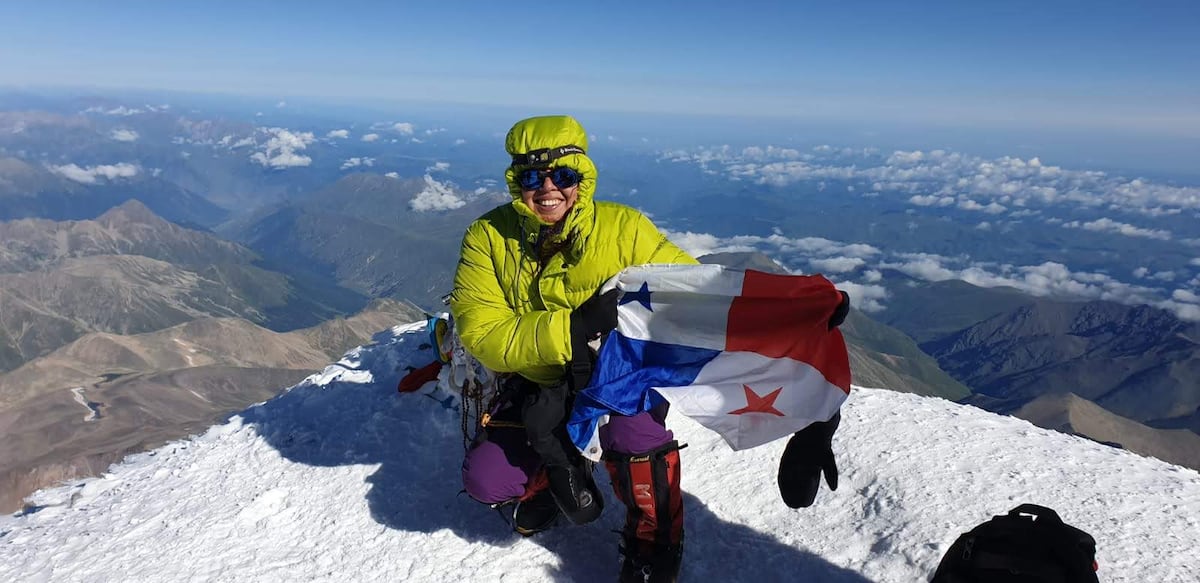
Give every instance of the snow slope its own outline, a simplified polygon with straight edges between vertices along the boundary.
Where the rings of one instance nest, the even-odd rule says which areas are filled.
[[[0,517],[0,581],[218,581],[340,580],[435,581],[613,581],[618,567],[616,545],[622,512],[612,497],[601,521],[583,527],[565,526],[526,540],[512,533],[497,513],[460,495],[460,416],[426,395],[397,395],[393,389],[405,366],[431,361],[422,323],[393,329],[282,395],[196,437],[128,458],[104,476],[38,492],[24,514]],[[943,400],[873,389],[857,389],[850,396],[835,446],[843,480],[837,493],[823,490],[814,508],[791,511],[779,500],[773,478],[783,441],[742,452],[731,452],[718,436],[674,414],[670,422],[689,447],[682,452],[688,539],[683,580],[882,582],[925,581],[956,534],[1025,501],[1048,505],[1098,539],[1102,582],[1192,582],[1200,580],[1200,476],[1195,472]]]

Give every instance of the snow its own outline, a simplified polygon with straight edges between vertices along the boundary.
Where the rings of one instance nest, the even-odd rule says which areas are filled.
[[[356,580],[419,581],[613,581],[618,569],[616,544],[623,513],[602,471],[596,473],[609,503],[600,521],[581,527],[565,525],[526,540],[513,533],[496,512],[459,494],[462,445],[459,414],[439,403],[440,395],[397,394],[394,386],[407,367],[432,361],[422,323],[393,329],[276,398],[253,407],[198,436],[127,458],[103,476],[40,491],[24,513],[0,517],[0,581],[201,581]],[[682,451],[687,539],[682,580],[889,582],[926,581],[956,535],[1025,501],[1045,505],[1097,538],[1102,582],[1190,582],[1200,580],[1195,549],[1200,548],[1200,473],[940,399],[855,387],[834,443],[842,479],[836,493],[823,488],[813,508],[792,511],[779,500],[774,478],[783,440],[741,452],[731,451],[719,437],[682,416],[672,415],[668,422],[688,447]]]

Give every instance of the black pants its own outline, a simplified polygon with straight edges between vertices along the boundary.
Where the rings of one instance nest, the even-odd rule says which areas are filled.
[[[563,466],[573,464],[580,457],[577,450],[568,436],[565,425],[568,413],[573,403],[573,397],[564,381],[548,386],[539,386],[523,381],[528,383],[522,408],[522,418],[530,445],[547,466]]]

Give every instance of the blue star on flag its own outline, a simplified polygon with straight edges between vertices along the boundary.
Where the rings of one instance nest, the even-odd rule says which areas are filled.
[[[653,311],[651,304],[650,297],[651,293],[647,282],[643,282],[640,289],[636,291],[626,291],[620,300],[618,305],[623,305],[635,301],[639,303],[649,311]]]

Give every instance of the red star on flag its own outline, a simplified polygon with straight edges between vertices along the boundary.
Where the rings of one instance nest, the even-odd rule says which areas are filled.
[[[778,416],[785,416],[783,413],[774,408],[774,402],[782,391],[782,387],[775,390],[765,396],[760,396],[747,385],[743,384],[746,400],[747,398],[747,406],[727,413],[733,415],[740,415],[751,412],[772,414]]]

